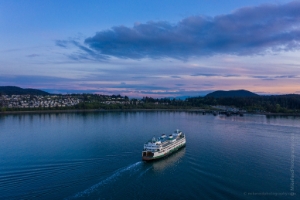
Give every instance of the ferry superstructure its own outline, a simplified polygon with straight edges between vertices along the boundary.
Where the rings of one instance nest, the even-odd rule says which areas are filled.
[[[142,152],[142,160],[147,161],[158,159],[166,156],[172,153],[185,146],[186,145],[186,141],[185,134],[181,131],[177,129],[173,133],[168,136],[164,135],[166,134],[162,134],[162,136],[157,139],[154,136],[151,140],[144,144],[144,148]]]

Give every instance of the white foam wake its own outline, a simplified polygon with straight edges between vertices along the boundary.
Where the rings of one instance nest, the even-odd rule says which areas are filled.
[[[97,188],[103,185],[103,184],[107,184],[110,181],[119,176],[124,172],[132,169],[137,166],[141,164],[142,163],[141,161],[136,163],[135,163],[124,168],[118,170],[113,174],[107,178],[98,183],[83,191],[78,193],[72,197],[66,199],[66,200],[71,199],[83,197],[85,195],[87,195],[91,193]]]
[[[140,174],[138,178],[141,178],[146,172],[152,168],[152,166],[148,168]]]

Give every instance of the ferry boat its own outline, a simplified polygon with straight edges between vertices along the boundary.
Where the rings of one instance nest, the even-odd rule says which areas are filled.
[[[186,145],[186,141],[185,134],[181,131],[177,129],[173,133],[168,136],[167,135],[163,134],[157,139],[154,137],[146,143],[144,144],[144,148],[142,152],[142,160],[147,161],[158,159],[166,156],[172,153],[185,146]]]

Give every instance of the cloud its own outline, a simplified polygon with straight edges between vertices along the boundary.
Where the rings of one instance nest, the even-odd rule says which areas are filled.
[[[36,57],[39,57],[41,55],[37,54],[31,54],[29,55],[26,56],[30,58]]]
[[[78,42],[74,40],[69,41],[74,45],[78,47],[82,52],[83,52],[85,53],[81,53],[78,55],[78,59],[79,59],[83,57],[85,58],[83,59],[89,59],[88,56],[90,56],[95,59],[98,60],[103,60],[107,59],[107,56],[100,54],[98,52],[86,47],[87,46],[82,45]],[[75,56],[77,55],[73,55],[73,58],[77,59]]]
[[[251,78],[262,79],[268,79],[270,77],[268,76],[251,76]]]
[[[71,81],[74,81],[74,79],[65,78],[48,76],[44,76],[28,75],[24,75],[6,76],[1,76],[0,74],[0,84],[3,85],[21,85],[21,86],[25,84],[37,85],[44,84],[51,84],[59,82],[60,83],[67,83]]]
[[[194,96],[204,96],[209,93],[213,92],[213,90],[206,90],[198,91],[200,90],[190,91],[183,90],[180,90],[176,91],[142,91],[139,93],[143,94],[139,96],[148,96],[146,95],[152,96],[161,97],[162,94],[165,98],[166,96],[173,97],[185,97],[183,98]]]
[[[296,75],[288,75],[272,76],[265,76],[260,75],[256,76],[250,76],[250,78],[260,79],[265,80],[269,80],[284,79],[289,79],[298,78],[298,76]]]
[[[234,77],[240,77],[240,75],[232,74],[217,74],[203,73],[196,73],[194,74],[189,75],[192,76],[196,76],[211,77],[227,77],[225,78]]]
[[[56,39],[55,44],[60,47],[67,48],[69,42],[65,40],[57,40]]]
[[[295,75],[284,75],[280,76],[276,76],[273,78],[297,78],[297,76]]]
[[[209,56],[220,54],[245,55],[251,55],[266,54],[271,52],[275,52],[299,50],[300,46],[300,1],[293,1],[286,4],[268,4],[252,7],[245,7],[238,9],[231,13],[213,17],[201,16],[191,16],[183,19],[177,23],[171,23],[166,21],[162,21],[142,23],[135,23],[133,27],[119,26],[115,26],[110,29],[97,32],[94,36],[86,38],[84,42],[88,49],[81,45],[76,44],[79,48],[92,56],[96,53],[97,54],[122,58],[129,58],[133,59],[150,58],[155,59],[168,57],[185,60],[190,57]],[[65,47],[64,41],[57,41],[57,45]]]
[[[261,80],[268,81],[274,81],[276,79],[270,78],[264,78]]]
[[[107,60],[108,56],[101,54],[98,52],[91,49],[77,41],[77,39],[69,39],[67,40],[56,40],[55,42],[56,46],[58,46],[65,49],[71,48],[75,46],[78,50],[75,52],[67,55],[67,57],[71,59],[76,61],[83,60],[100,61]]]
[[[241,75],[229,74],[225,75],[222,76],[224,77],[241,77]]]
[[[189,76],[203,76],[208,77],[217,76],[221,76],[217,74],[213,74],[199,73],[195,73],[197,74],[193,74]]]
[[[134,76],[130,78],[134,79],[161,79],[161,77],[155,76]]]
[[[154,90],[162,90],[164,91],[172,89],[170,88],[161,86],[149,85],[142,85],[126,84],[122,84],[118,85],[109,85],[106,87],[115,88],[119,88],[119,89],[123,88],[128,89],[141,90],[145,90],[149,91]]]

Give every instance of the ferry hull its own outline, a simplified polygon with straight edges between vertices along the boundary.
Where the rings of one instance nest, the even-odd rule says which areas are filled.
[[[151,161],[160,159],[166,157],[171,154],[186,146],[186,143],[182,144],[167,152],[161,154],[150,156],[142,156],[142,160],[145,161]]]

